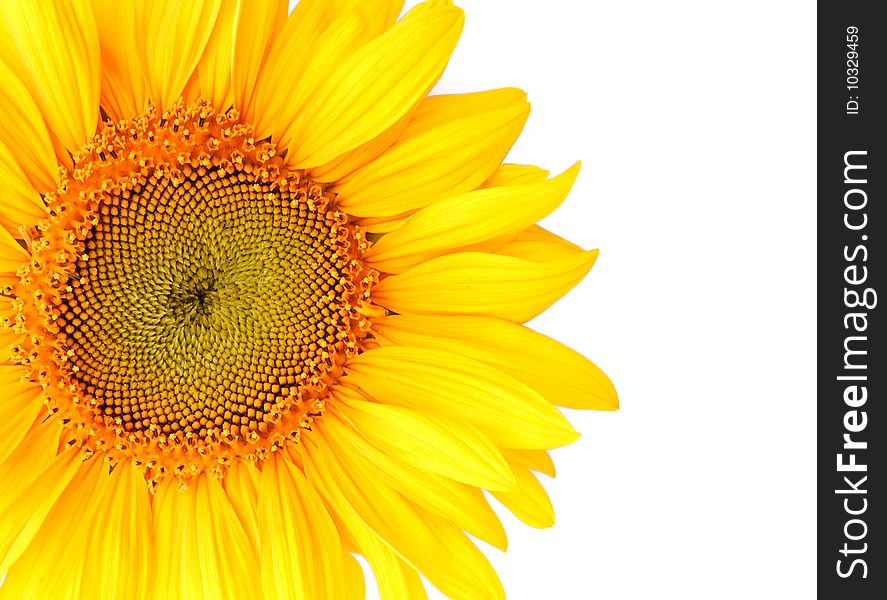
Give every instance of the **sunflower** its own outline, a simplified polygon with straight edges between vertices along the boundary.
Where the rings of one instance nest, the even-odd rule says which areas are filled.
[[[597,252],[585,251],[535,224],[564,200],[578,172],[578,165],[555,177],[537,167],[502,164],[529,114],[525,94],[515,88],[429,97],[460,35],[463,13],[446,0],[424,1],[401,17],[402,0],[302,0],[290,14],[286,2],[271,0],[0,0],[0,497],[0,598],[237,598],[363,598],[366,587],[357,554],[369,563],[383,599],[426,597],[420,575],[452,598],[503,598],[497,574],[468,535],[505,550],[506,534],[482,489],[534,528],[552,525],[552,507],[534,472],[555,475],[547,450],[570,443],[579,436],[555,407],[614,410],[616,393],[606,376],[583,356],[523,326],[579,282],[591,268]]]

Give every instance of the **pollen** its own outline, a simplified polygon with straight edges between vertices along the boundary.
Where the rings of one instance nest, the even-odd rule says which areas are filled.
[[[258,141],[234,111],[217,115],[205,104],[175,107],[162,115],[152,110],[128,122],[107,123],[99,135],[75,156],[75,168],[48,201],[50,217],[26,235],[31,262],[20,270],[20,280],[11,291],[20,299],[14,326],[30,340],[15,350],[18,361],[30,366],[31,379],[43,386],[49,411],[65,425],[70,444],[80,444],[89,452],[105,453],[110,461],[126,459],[144,466],[148,479],[155,482],[170,472],[184,478],[208,467],[222,473],[233,457],[261,463],[272,449],[299,442],[300,434],[322,413],[326,390],[338,380],[344,360],[360,352],[369,327],[370,291],[378,276],[360,260],[368,245],[364,232],[336,208],[334,197],[302,172],[287,171],[269,140]]]

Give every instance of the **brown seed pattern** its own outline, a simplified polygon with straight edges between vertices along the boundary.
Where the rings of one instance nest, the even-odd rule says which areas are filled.
[[[216,115],[204,104],[156,115],[153,111],[128,123],[111,124],[76,157],[78,167],[55,195],[49,195],[50,218],[31,234],[31,261],[10,293],[20,299],[15,327],[31,336],[17,352],[20,362],[31,365],[33,379],[44,384],[49,411],[58,414],[74,443],[145,465],[150,480],[170,471],[183,476],[212,464],[225,466],[234,455],[261,463],[269,450],[298,441],[299,434],[322,410],[327,388],[337,381],[343,361],[359,352],[369,326],[370,289],[378,276],[360,260],[369,243],[322,187],[298,172],[285,171],[270,142],[256,142],[235,114]]]
[[[308,208],[304,194],[283,193],[240,172],[223,175],[210,170],[201,176],[194,172],[174,187],[155,174],[145,184],[100,206],[98,221],[86,241],[71,282],[72,292],[65,297],[64,330],[71,338],[73,377],[104,413],[121,418],[126,430],[147,430],[153,423],[164,433],[192,432],[203,438],[212,427],[256,429],[277,399],[288,397],[315,371],[323,350],[347,343],[348,315],[339,298],[348,279],[340,272],[340,248],[335,248],[337,222]]]

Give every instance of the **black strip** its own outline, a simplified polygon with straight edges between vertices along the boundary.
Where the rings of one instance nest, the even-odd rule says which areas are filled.
[[[881,114],[887,109],[885,94],[887,23],[873,14],[877,3],[819,1],[818,6],[818,491],[818,589],[820,598],[861,599],[883,599],[887,589],[887,535],[884,530],[886,493],[887,475],[884,469],[887,440],[887,410],[887,318],[881,303],[887,303],[887,258],[887,203],[885,138],[887,134]]]

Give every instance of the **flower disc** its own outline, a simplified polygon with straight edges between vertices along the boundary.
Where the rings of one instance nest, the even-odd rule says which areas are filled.
[[[298,438],[299,432],[323,407],[319,397],[347,357],[356,354],[361,331],[360,298],[370,287],[359,258],[366,243],[344,214],[332,208],[322,186],[296,172],[282,172],[271,145],[254,142],[250,127],[239,122],[234,113],[219,115],[202,103],[158,115],[153,110],[131,122],[111,125],[78,158],[79,168],[61,190],[49,217],[35,233],[33,257],[16,294],[34,301],[20,312],[20,326],[31,334],[32,343],[19,349],[38,381],[49,378],[52,403],[72,426],[89,432],[80,441],[112,445],[186,474],[209,446],[214,449],[208,459],[227,463],[233,455],[262,459],[270,445]],[[173,464],[148,450],[178,447]],[[203,448],[204,452],[181,454],[182,446]]]

